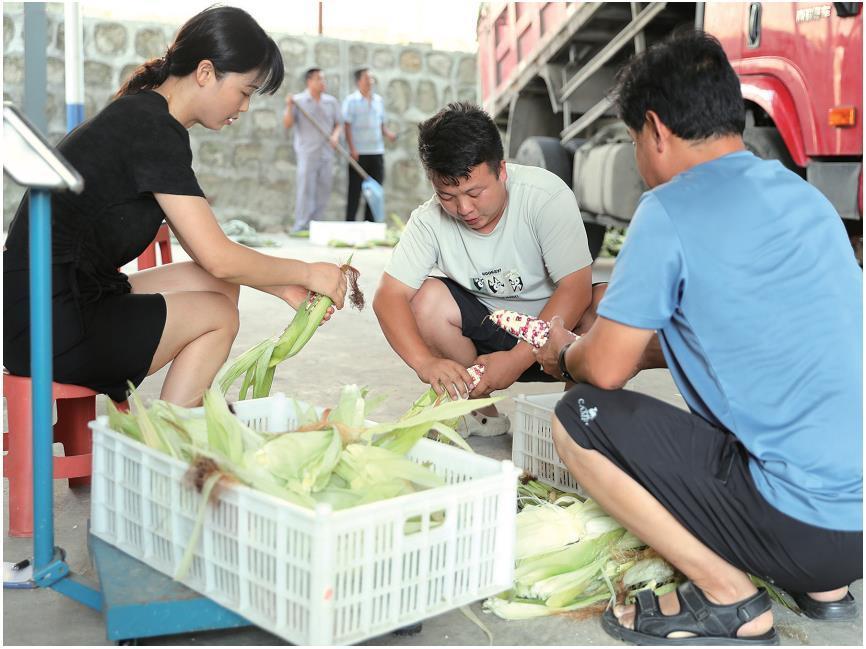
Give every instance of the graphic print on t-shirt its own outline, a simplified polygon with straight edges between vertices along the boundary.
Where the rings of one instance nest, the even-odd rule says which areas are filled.
[[[524,286],[522,278],[517,270],[513,270],[504,271],[500,268],[482,272],[480,277],[475,277],[471,278],[471,283],[478,292],[497,297],[504,298],[515,297],[523,291]]]

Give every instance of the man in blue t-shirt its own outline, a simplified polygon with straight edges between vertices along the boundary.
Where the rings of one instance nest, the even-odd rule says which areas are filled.
[[[717,40],[692,31],[656,45],[634,59],[618,74],[616,105],[633,138],[638,169],[651,190],[642,197],[593,326],[579,339],[554,322],[548,344],[536,354],[547,372],[578,383],[558,403],[552,430],[558,453],[582,486],[612,515],[689,577],[676,591],[657,598],[650,590],[639,593],[636,607],[617,607],[604,613],[603,626],[614,637],[642,644],[664,644],[685,633],[715,642],[778,643],[767,593],[751,584],[748,572],[790,592],[806,615],[820,619],[855,617],[856,605],[846,587],[862,574],[862,276],[836,210],[819,191],[777,162],[761,160],[746,150],[741,137],[746,117],[738,80]],[[668,366],[691,412],[621,388],[639,369]]]
[[[385,174],[383,137],[394,143],[397,136],[386,127],[384,102],[381,96],[373,91],[375,80],[368,68],[361,68],[353,72],[357,90],[345,98],[342,108],[347,146],[350,154],[367,174],[381,185],[384,181]],[[355,221],[356,214],[361,196],[362,178],[350,163],[347,168],[348,176],[348,188],[346,210],[346,221]],[[365,203],[365,220],[371,222],[375,220],[370,206]]]

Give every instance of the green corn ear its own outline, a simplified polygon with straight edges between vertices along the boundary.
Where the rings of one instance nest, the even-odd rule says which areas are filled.
[[[289,356],[289,353],[301,332],[305,330],[309,317],[307,306],[309,302],[309,297],[306,302],[298,308],[292,320],[280,336],[276,347],[270,361],[270,366],[275,366],[280,362]]]
[[[332,306],[333,302],[330,298],[321,295],[312,297],[307,306],[308,318],[303,330],[298,336],[291,348],[288,355],[290,357],[295,355],[303,348],[313,335],[322,321],[328,309]]]

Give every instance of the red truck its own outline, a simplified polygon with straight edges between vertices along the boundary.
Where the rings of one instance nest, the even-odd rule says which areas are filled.
[[[784,3],[491,2],[482,4],[477,25],[480,90],[483,105],[504,132],[506,155],[514,161],[550,168],[574,188],[585,222],[593,256],[599,253],[607,226],[626,227],[645,188],[636,170],[632,148],[623,124],[616,119],[607,96],[619,67],[631,56],[683,26],[694,26],[718,37],[740,79],[748,118],[744,138],[747,147],[761,157],[778,159],[820,189],[838,209],[862,265],[862,59],[863,31],[862,2]]]

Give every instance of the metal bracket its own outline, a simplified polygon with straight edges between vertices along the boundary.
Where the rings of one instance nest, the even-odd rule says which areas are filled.
[[[55,546],[53,560],[45,566],[41,567],[38,571],[34,569],[33,580],[38,587],[45,588],[50,587],[57,582],[69,575],[70,571],[68,566],[65,562],[65,552],[62,548]]]

